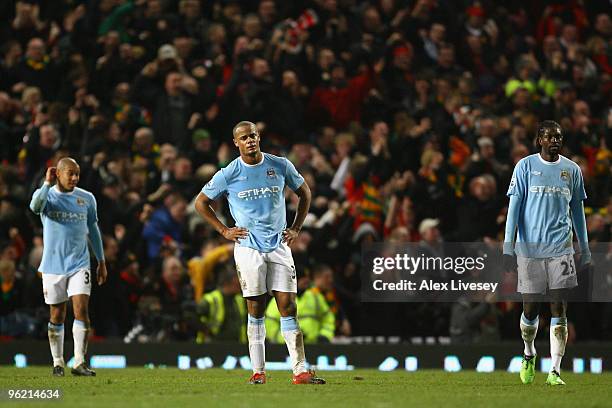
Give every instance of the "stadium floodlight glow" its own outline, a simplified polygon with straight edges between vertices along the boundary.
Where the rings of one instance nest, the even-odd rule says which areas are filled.
[[[177,365],[180,370],[185,370],[190,369],[191,364],[191,360],[190,356],[184,355],[179,355],[178,358]]]
[[[199,369],[203,369],[212,368],[214,364],[213,363],[212,359],[209,357],[205,357],[203,358],[198,358],[195,363],[197,368]]]
[[[381,371],[386,371],[384,372],[396,370],[395,369],[399,366],[399,361],[393,357],[389,356],[380,364],[378,368]]]
[[[14,356],[15,367],[18,368],[26,368],[27,366],[27,357],[23,354],[19,353]]]
[[[405,360],[405,370],[409,372],[416,372],[418,369],[418,361],[417,357],[413,356],[407,356]]]
[[[354,370],[354,366],[348,364],[348,359],[345,355],[341,355],[337,357],[336,357],[334,361],[334,370],[341,371],[347,371]]]
[[[333,365],[329,363],[329,357],[325,355],[318,355],[316,365],[317,369],[328,371],[347,371],[354,370],[354,366],[348,364],[348,360],[346,356],[342,355],[339,356],[334,359],[334,363]]]
[[[462,367],[459,358],[455,355],[450,355],[445,357],[444,362],[444,370],[447,372],[458,372],[462,370]]]
[[[580,358],[574,358],[573,361],[573,372],[581,374],[584,373],[584,369],[585,365],[584,359]]]
[[[235,357],[231,355],[228,355],[225,360],[221,367],[226,370],[228,370],[235,369],[238,362],[238,359]]]
[[[540,367],[541,372],[546,373],[550,372],[551,366],[552,366],[552,362],[551,358],[542,358],[540,361],[541,364]]]
[[[125,355],[92,355],[90,359],[90,368],[95,368],[122,369],[127,367],[127,360]]]
[[[603,370],[603,362],[602,358],[591,358],[590,361],[590,372],[596,374],[601,374]]]
[[[482,356],[478,362],[477,364],[476,371],[478,372],[485,373],[489,373],[494,372],[495,368],[495,358],[491,356]]]
[[[252,370],[252,366],[250,358],[247,356],[241,356],[239,360],[240,367],[245,370]]]
[[[508,367],[507,372],[512,373],[519,373],[521,368],[522,361],[522,357],[520,356],[516,356],[512,358]]]
[[[278,370],[292,370],[292,366],[291,361],[289,356],[287,356],[285,361],[283,362],[266,362],[266,369],[267,371]]]

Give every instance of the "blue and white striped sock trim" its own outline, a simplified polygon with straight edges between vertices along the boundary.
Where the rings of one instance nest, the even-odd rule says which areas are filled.
[[[87,329],[87,324],[83,321],[77,320],[75,319],[73,323],[73,327],[80,327],[84,329]]]
[[[49,330],[53,330],[60,331],[64,329],[64,324],[57,324],[50,322],[48,324],[48,328]]]
[[[536,316],[533,320],[529,320],[523,313],[521,316],[521,322],[526,325],[533,326],[537,325],[539,321],[539,317],[537,314]]]
[[[563,326],[567,326],[567,318],[565,317],[552,317],[551,320],[550,325],[552,326],[556,326],[558,325]]]
[[[248,317],[248,324],[255,325],[264,325],[265,319],[265,317],[257,318],[249,314]]]
[[[280,321],[281,332],[298,330],[298,323],[296,317],[290,316],[286,316],[288,317],[282,317],[281,316]]]

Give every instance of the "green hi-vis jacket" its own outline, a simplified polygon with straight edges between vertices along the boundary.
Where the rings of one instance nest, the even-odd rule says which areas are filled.
[[[317,288],[313,287],[305,291],[303,295],[299,298],[297,304],[299,325],[303,333],[305,343],[316,343],[321,336],[326,338],[331,341],[334,336],[335,328],[335,315],[331,310],[325,298]],[[273,298],[268,305],[266,312],[265,326],[267,340],[273,343],[285,343],[280,328],[280,315],[275,301]]]
[[[200,331],[197,335],[196,343],[202,343],[210,339],[214,339],[219,334],[224,322],[226,313],[222,291],[218,289],[201,296],[201,302],[208,302],[208,313],[200,317],[201,322],[208,328],[208,335]],[[239,341],[245,344],[247,340],[246,331],[247,313],[244,298],[239,294],[235,294],[234,299],[240,315],[241,323],[240,337]]]

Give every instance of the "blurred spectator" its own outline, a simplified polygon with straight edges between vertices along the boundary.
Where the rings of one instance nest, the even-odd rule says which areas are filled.
[[[486,340],[481,338],[485,333],[484,327],[488,324],[485,322],[487,314],[495,312],[494,300],[492,296],[488,296],[483,302],[470,302],[467,298],[462,298],[454,304],[451,309],[450,326],[449,330],[451,338],[451,342],[457,344],[468,344],[480,341],[495,341],[490,338]]]
[[[333,338],[336,331],[336,316],[330,305],[328,299],[332,301],[337,313],[338,302],[333,291],[333,271],[328,265],[316,265],[312,271],[312,286],[305,291],[298,299],[298,317],[300,321],[300,325],[306,343],[329,343]],[[266,310],[266,335],[270,342],[282,343],[282,334],[280,330],[280,314],[276,306],[276,302],[272,299]],[[343,334],[350,334],[350,324],[342,319],[341,328]]]
[[[201,343],[207,341],[223,341],[246,342],[246,319],[247,317],[245,301],[241,294],[240,282],[236,274],[231,270],[225,270],[223,274],[220,276],[218,289],[205,294],[197,304],[197,312],[203,327],[198,333],[197,342]]]
[[[185,217],[186,206],[187,204],[185,200],[182,196],[175,194],[170,194],[164,201],[164,205],[153,213],[150,218],[145,224],[142,233],[143,237],[147,243],[147,253],[150,259],[154,259],[159,256],[162,245],[175,246],[179,246],[182,242],[182,223]]]

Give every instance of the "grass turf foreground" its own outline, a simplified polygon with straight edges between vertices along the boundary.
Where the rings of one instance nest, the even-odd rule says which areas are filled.
[[[10,367],[0,367],[0,389],[5,394],[0,400],[0,408],[12,406],[19,407],[69,406],[82,408],[91,407],[213,407],[330,407],[364,406],[383,407],[407,406],[418,407],[514,407],[528,405],[532,407],[612,407],[611,390],[612,374],[580,374],[562,373],[568,385],[561,387],[544,386],[546,375],[538,372],[533,385],[522,385],[517,374],[509,374],[501,371],[487,374],[468,371],[456,373],[428,370],[411,373],[402,371],[384,372],[373,370],[358,370],[347,372],[318,372],[329,383],[325,385],[290,385],[290,372],[270,372],[267,385],[254,386],[246,384],[251,372],[239,370],[226,371],[221,369],[196,370],[127,368],[116,370],[97,370],[98,376],[92,378],[72,377],[67,369],[65,378],[52,378],[50,367],[36,367],[19,369]],[[60,388],[64,394],[60,402],[7,402],[6,389]]]

